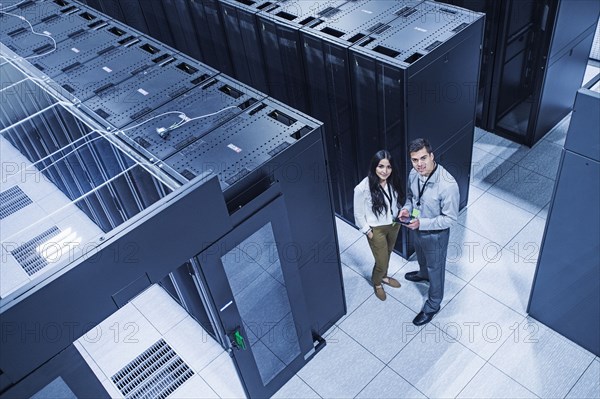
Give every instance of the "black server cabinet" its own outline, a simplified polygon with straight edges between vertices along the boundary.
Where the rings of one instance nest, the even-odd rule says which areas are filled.
[[[231,76],[233,72],[228,46],[223,26],[219,13],[218,4],[216,0],[189,0],[188,4],[193,25],[195,29],[197,42],[202,54],[202,61],[208,65],[219,70],[223,73]]]
[[[121,10],[123,10],[124,23],[146,34],[149,34],[149,27],[142,10],[141,3],[139,0],[119,0],[119,5]],[[112,16],[109,12],[108,14]]]
[[[480,57],[480,49],[484,19],[482,15],[464,11],[450,6],[443,6],[430,2],[424,2],[407,18],[399,18],[389,23],[390,27],[383,32],[355,45],[350,48],[350,60],[354,109],[361,111],[355,113],[357,147],[361,150],[357,156],[359,168],[366,171],[371,155],[380,148],[387,148],[399,161],[400,175],[405,181],[411,167],[407,154],[408,142],[419,137],[427,137],[432,144],[436,156],[457,180],[461,194],[460,207],[466,207],[468,196]],[[408,257],[412,251],[407,230],[403,229],[396,248],[404,257]]]
[[[285,201],[294,244],[289,252],[297,261],[313,330],[322,335],[346,311],[341,277],[333,211],[325,161],[324,144],[322,140],[321,125],[314,120],[299,113],[277,101],[268,98],[254,104],[235,118],[227,122],[167,159],[164,164],[176,171],[185,182],[202,175],[217,174],[230,210],[243,209],[243,203],[255,197],[257,192],[277,181],[285,195]],[[309,198],[312,205],[308,208],[305,203]]]
[[[233,77],[265,93],[269,93],[266,72],[257,24],[256,15],[259,11],[272,7],[272,2],[264,0],[259,2],[247,1],[241,2],[234,0],[220,0],[219,8],[229,49],[233,67]]]
[[[554,125],[570,112],[577,91],[581,85],[596,24],[600,10],[600,4],[593,0],[510,0],[494,1],[440,0],[478,11],[485,11],[487,15],[480,85],[478,122],[481,127],[520,143],[531,146],[541,139]]]
[[[309,103],[309,113],[317,119],[324,121],[330,171],[332,176],[335,209],[338,214],[349,221],[353,221],[353,189],[367,169],[357,166],[357,153],[364,151],[356,146],[356,132],[354,116],[364,111],[353,107],[349,72],[351,67],[348,50],[353,44],[369,35],[385,29],[386,23],[398,17],[397,13],[410,8],[420,2],[404,2],[370,1],[347,2],[346,4],[326,8],[315,15],[316,19],[300,29],[300,35],[305,65]]]
[[[200,46],[196,37],[196,30],[193,22],[190,7],[187,0],[164,0],[165,15],[173,37],[174,43],[174,47],[191,57],[201,62],[205,62]]]
[[[460,140],[459,134],[470,135],[469,153],[472,147],[473,131],[464,131],[466,125],[475,120],[477,89],[483,21],[482,15],[427,1],[418,7],[410,20],[397,19],[389,23],[391,27],[379,36],[351,47],[350,58],[354,107],[362,112],[356,112],[357,146],[362,150],[358,157],[358,164],[362,171],[368,168],[369,157],[379,148],[389,148],[400,160],[407,160],[407,143],[418,137],[428,137],[435,148],[443,148],[449,141]],[[464,159],[461,151],[456,153],[456,159],[445,158],[453,165],[461,165],[460,186],[468,188],[468,171],[470,167],[470,153]],[[405,161],[400,164],[403,176],[408,176],[410,162]],[[461,189],[461,208],[466,205],[467,191]]]
[[[139,2],[141,10],[149,30],[149,34],[156,39],[166,44],[175,47],[175,41],[171,31],[169,20],[170,17],[166,14],[170,14],[172,18],[176,19],[177,18],[173,15],[178,11],[173,8],[168,10],[168,13],[166,11],[161,0],[141,0]],[[186,43],[180,41],[179,44],[183,45]],[[182,52],[185,48],[178,48]]]
[[[600,141],[597,133],[600,122],[600,92],[580,88],[575,101],[575,106],[564,149],[540,251],[527,312],[534,318],[596,355],[600,355],[600,270],[600,189]]]
[[[179,54],[172,56],[166,53],[159,57],[152,60],[158,65],[146,71],[135,75],[120,84],[113,86],[109,86],[104,90],[96,92],[94,96],[83,103],[99,116],[112,124],[115,128],[121,128],[132,122],[205,81],[219,73],[215,70]]]
[[[343,0],[322,3],[290,0],[291,1],[280,1],[257,14],[258,31],[260,36],[265,64],[269,94],[275,98],[303,112],[310,112],[308,100],[308,84],[305,74],[305,64],[300,39],[299,30],[303,27],[317,22],[320,15],[337,9],[347,1]],[[328,124],[325,129],[329,128]]]

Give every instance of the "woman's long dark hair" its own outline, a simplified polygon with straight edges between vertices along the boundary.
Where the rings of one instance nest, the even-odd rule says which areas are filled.
[[[391,184],[392,191],[398,196],[398,201],[400,201],[401,187],[399,183],[398,172],[399,172],[392,156],[387,150],[377,151],[371,160],[368,173],[369,186],[372,200],[372,210],[374,214],[378,216],[387,213],[388,209],[382,192],[380,188],[380,179],[376,173],[376,169],[382,159],[387,159],[390,163],[392,170],[391,174],[387,179],[387,184]]]

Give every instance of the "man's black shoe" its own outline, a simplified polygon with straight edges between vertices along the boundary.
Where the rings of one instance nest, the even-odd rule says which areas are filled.
[[[414,318],[413,323],[414,325],[419,326],[429,323],[437,312],[426,313],[422,311],[417,314],[418,315]]]
[[[422,277],[418,275],[418,271],[412,271],[414,272],[409,272],[405,274],[405,279],[412,282],[429,281],[429,279]]]

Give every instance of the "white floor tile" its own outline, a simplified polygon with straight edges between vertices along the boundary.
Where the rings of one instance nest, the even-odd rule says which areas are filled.
[[[338,326],[329,331],[325,337],[327,344],[305,367],[298,372],[298,376],[304,381],[316,392],[321,396],[327,398],[333,397],[338,398],[354,398],[386,365],[342,331]]]
[[[593,360],[595,356],[531,318],[526,318],[515,332],[494,355],[490,360],[490,363],[537,395],[544,398],[562,398],[569,392]]]
[[[527,263],[537,264],[538,257],[540,252],[542,240],[546,223],[545,219],[536,216],[513,238],[506,247],[509,251],[513,252],[522,258]]]
[[[220,398],[208,385],[202,378],[196,374],[191,376],[188,380],[169,395],[170,398],[179,399],[190,398],[188,399],[203,398]]]
[[[534,216],[534,215],[506,201],[492,195],[486,192],[478,199],[476,203],[459,216],[458,222],[465,227],[498,244],[503,248]]]
[[[161,335],[165,335],[168,331],[189,315],[163,288],[158,285],[154,284],[136,297],[131,301],[136,308],[143,314],[158,331]]]
[[[503,249],[496,258],[492,259],[478,275],[469,283],[515,311],[522,315],[526,315],[526,313],[536,267],[536,263],[529,262],[518,256],[513,252]]]
[[[537,398],[537,396],[509,377],[488,363],[477,373],[477,374],[461,392],[457,398],[505,399],[532,398]]]
[[[487,192],[505,200],[531,213],[536,214],[550,202],[553,193],[555,182],[551,179],[518,165],[517,165],[510,170],[499,180],[489,188]]]
[[[555,180],[560,162],[562,150],[562,147],[546,140],[540,140],[530,151],[525,158],[520,161],[519,165],[532,171],[554,180]]]
[[[273,395],[273,399],[305,399],[320,398],[320,396],[301,379],[296,375],[295,375],[278,391]]]
[[[545,135],[544,140],[563,147],[565,142],[568,131],[568,128],[570,124],[572,113],[569,113],[566,117],[553,128]]]
[[[374,294],[374,291],[372,287],[371,282],[360,275],[352,269],[343,264],[342,265],[342,270],[344,287],[347,309],[347,315],[338,321],[339,324],[354,311],[370,296]]]
[[[488,360],[493,354],[512,333],[524,317],[477,289],[467,285],[452,299],[440,314],[433,319],[433,323],[446,333],[483,358]]]
[[[216,392],[219,397],[224,398],[244,398],[246,397],[232,360],[228,353],[222,352],[217,358],[201,371],[199,373],[200,377]]]
[[[469,189],[469,196],[468,200],[467,207],[473,204],[477,199],[481,197],[485,191],[477,187],[472,184],[470,184]]]
[[[338,217],[335,218],[339,247],[340,252],[345,251],[349,246],[353,244],[359,239],[364,236],[361,232]]]
[[[394,276],[402,285],[401,289],[386,290],[387,294],[392,296],[412,310],[416,313],[420,312],[428,296],[429,283],[425,282],[413,282],[407,281],[404,277],[405,273],[419,269],[417,261],[411,261]],[[465,281],[446,271],[444,295],[441,305],[442,310],[447,303],[466,285]]]
[[[200,372],[225,351],[191,316],[187,317],[168,331],[164,336],[165,340],[195,372]]]
[[[600,398],[600,362],[596,358],[590,365],[583,375],[569,392],[566,397],[569,398]]]
[[[83,336],[78,340],[105,375],[110,379],[114,374],[146,350],[161,338],[160,334],[155,328],[132,304],[128,303]]]
[[[425,398],[425,396],[403,378],[388,367],[385,367],[356,397],[368,399],[377,398],[385,399],[383,398],[393,399],[408,398],[412,399],[417,398]]]
[[[471,178],[471,184],[476,186],[482,190],[486,190],[497,181],[515,165],[515,163],[492,154],[474,146],[472,155]]]
[[[443,333],[432,324],[427,324],[388,365],[391,368],[417,389],[429,397],[438,398],[453,398],[463,389],[485,363],[485,361],[464,346]]]
[[[510,161],[516,163],[525,157],[529,150],[527,147],[511,141],[495,134],[486,134],[473,145],[475,147],[502,158]]]
[[[446,270],[451,273],[466,281],[470,281],[487,263],[492,255],[493,257],[500,249],[499,245],[472,231],[459,224],[457,224],[450,229],[450,236],[447,255]]]
[[[415,327],[412,323],[416,313],[389,295],[386,301],[380,301],[376,296],[372,295],[338,326],[384,363],[388,363],[408,342],[414,335]],[[385,286],[386,293],[395,290],[401,290],[404,288],[390,288]]]

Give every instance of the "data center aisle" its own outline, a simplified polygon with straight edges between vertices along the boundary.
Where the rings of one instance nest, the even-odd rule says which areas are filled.
[[[420,328],[414,327],[411,321],[422,305],[427,289],[426,283],[412,283],[403,279],[404,273],[419,269],[414,257],[408,262],[394,254],[390,269],[403,286],[399,289],[387,289],[388,299],[384,302],[377,301],[369,282],[373,259],[362,233],[338,219],[338,231],[349,314],[328,332],[328,346],[278,393],[278,397],[366,397],[394,398],[439,397],[520,398],[600,397],[600,361],[594,355],[527,316],[526,309],[557,169],[569,122],[568,116],[531,149],[477,129],[473,154],[469,203],[459,216],[458,224],[452,229],[447,262],[446,292],[441,311],[430,324]]]
[[[440,312],[429,325],[417,329],[411,321],[419,310],[428,288],[425,283],[410,283],[403,279],[403,273],[417,269],[416,260],[407,261],[394,254],[390,270],[403,285],[400,289],[389,289],[386,302],[377,301],[369,282],[372,256],[362,234],[338,218],[337,223],[348,309],[348,314],[326,333],[327,346],[274,396],[281,398],[426,398],[452,397],[507,398],[596,398],[600,396],[600,361],[597,357],[527,316],[526,308],[557,168],[557,162],[569,122],[567,118],[534,147],[530,149],[477,129],[471,175],[470,200],[452,231],[448,257],[446,295]],[[110,379],[154,342],[163,345],[158,351],[171,349],[191,371],[183,370],[181,384],[175,385],[169,397],[242,397],[243,392],[228,354],[160,287],[153,286],[79,340],[76,345],[112,397],[124,396]]]

